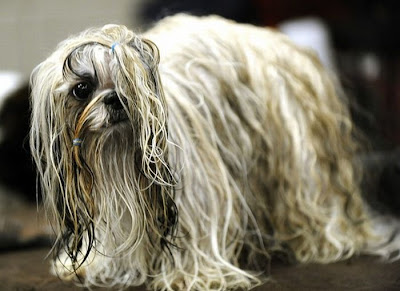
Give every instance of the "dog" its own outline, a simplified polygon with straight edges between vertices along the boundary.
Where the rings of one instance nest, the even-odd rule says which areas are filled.
[[[396,220],[372,213],[363,200],[360,188],[363,171],[357,156],[363,149],[362,138],[350,118],[348,103],[335,77],[323,68],[316,55],[308,49],[297,47],[287,37],[272,29],[237,23],[215,16],[199,17],[179,14],[162,20],[140,36],[120,24],[89,29],[60,43],[55,52],[35,68],[31,77],[32,120],[30,138],[32,154],[38,170],[46,209],[57,236],[53,250],[52,271],[64,280],[77,280],[84,286],[102,286],[124,288],[145,283],[150,288],[157,290],[214,290],[249,289],[269,279],[265,266],[276,252],[291,254],[297,262],[327,263],[345,259],[358,254],[371,254],[393,259],[398,257],[399,243]]]

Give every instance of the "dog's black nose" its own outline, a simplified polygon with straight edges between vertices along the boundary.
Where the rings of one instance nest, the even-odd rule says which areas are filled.
[[[104,97],[104,104],[111,106],[111,108],[116,109],[114,110],[119,110],[123,108],[123,106],[116,92],[114,91]]]

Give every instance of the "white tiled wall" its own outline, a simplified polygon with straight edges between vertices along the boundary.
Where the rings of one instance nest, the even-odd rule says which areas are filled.
[[[52,52],[59,41],[88,27],[102,25],[108,23],[115,23],[124,24],[131,28],[140,27],[140,4],[147,0],[70,0],[66,1],[60,0],[0,0],[0,71],[9,70],[16,71],[28,77],[33,67]]]

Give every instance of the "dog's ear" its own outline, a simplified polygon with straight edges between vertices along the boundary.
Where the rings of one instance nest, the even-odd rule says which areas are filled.
[[[148,221],[148,228],[153,238],[155,233],[163,246],[169,240],[174,231],[177,221],[177,210],[173,198],[173,191],[175,183],[173,171],[170,167],[168,160],[168,110],[159,73],[158,67],[160,60],[160,55],[156,44],[149,40],[138,37],[134,37],[127,45],[116,45],[113,50],[112,77],[119,95],[126,97],[127,101],[127,107],[136,139],[135,167],[139,170],[140,174],[138,180],[143,196],[144,208],[153,219]]]
[[[152,41],[138,37],[134,37],[127,45],[118,45],[113,48],[113,59],[111,63],[112,76],[118,95],[125,97],[127,101],[126,105],[131,121],[137,143],[142,152],[141,169],[146,176],[153,181],[160,183],[165,183],[165,178],[162,173],[161,168],[165,169],[168,164],[166,160],[167,156],[167,139],[168,135],[167,124],[168,115],[166,102],[158,69],[160,58],[159,52],[157,47]]]
[[[150,68],[154,68],[159,65],[160,59],[160,55],[159,50],[156,44],[150,40],[148,39],[142,38],[141,40],[143,45],[142,49],[143,55],[142,54],[143,59],[147,64]]]
[[[37,166],[40,183],[38,187],[42,190],[44,203],[49,211],[48,214],[58,235],[55,246],[55,255],[61,251],[66,251],[73,262],[79,265],[78,256],[83,251],[81,247],[83,239],[88,240],[86,254],[88,254],[92,245],[94,236],[93,224],[94,210],[92,198],[81,194],[82,184],[89,184],[83,179],[87,176],[77,175],[77,168],[73,166],[72,153],[73,130],[67,125],[68,115],[63,100],[63,96],[56,86],[62,83],[62,66],[51,59],[42,63],[35,68],[30,78],[32,115],[31,119],[30,142],[32,156]]]
[[[150,231],[158,233],[159,241],[162,248],[167,247],[174,237],[178,220],[178,211],[174,201],[174,187],[176,182],[173,176],[173,171],[170,167],[168,159],[168,110],[159,73],[158,67],[160,60],[159,50],[155,43],[147,39],[141,39],[141,59],[144,63],[148,74],[149,86],[154,94],[149,100],[150,109],[149,114],[143,121],[147,126],[142,126],[141,143],[141,171],[144,175],[145,179],[141,182],[142,186],[148,189],[147,209],[154,212],[150,214],[155,218],[154,225],[150,225],[153,229]]]
[[[130,43],[130,45],[135,51],[139,53],[143,66],[147,73],[150,81],[149,85],[159,98],[163,98],[163,94],[161,82],[158,70],[158,66],[160,61],[160,55],[159,50],[156,44],[149,39],[141,38],[134,38]]]

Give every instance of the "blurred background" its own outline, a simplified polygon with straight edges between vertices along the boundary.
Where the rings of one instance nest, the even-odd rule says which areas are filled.
[[[377,187],[391,193],[388,205],[400,205],[397,193],[400,182],[400,159],[396,150],[400,143],[400,65],[399,52],[400,46],[399,1],[355,0],[340,1],[300,0],[128,0],[111,1],[107,0],[64,1],[42,0],[1,0],[0,5],[0,107],[0,248],[6,249],[16,245],[16,241],[22,245],[48,233],[48,228],[25,229],[31,220],[31,214],[37,212],[35,204],[36,199],[35,174],[31,164],[26,139],[29,128],[29,96],[27,80],[33,68],[53,51],[57,43],[69,36],[89,27],[112,23],[124,24],[138,32],[143,31],[155,21],[165,16],[182,11],[198,15],[214,13],[241,22],[274,27],[281,30],[302,45],[314,48],[328,68],[337,73],[353,105],[354,118],[370,139],[379,157],[385,152],[384,165],[378,167],[372,162],[372,168],[377,170]],[[22,217],[16,209],[24,209]],[[379,174],[388,171],[384,178]]]
[[[39,0],[26,1],[24,0],[2,0],[0,3],[0,34],[2,37],[0,44],[0,66],[1,70],[11,70],[23,73],[28,76],[33,68],[53,51],[57,43],[73,33],[77,33],[86,28],[110,23],[126,24],[127,26],[134,27],[141,22],[136,9],[147,0],[120,0],[116,1],[104,0],[89,0],[81,1],[77,0],[65,1]]]

